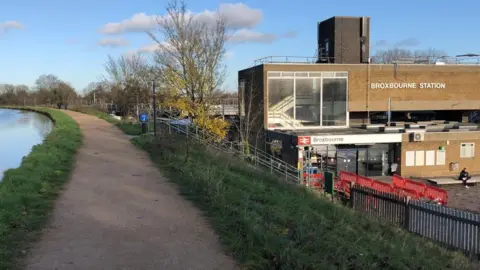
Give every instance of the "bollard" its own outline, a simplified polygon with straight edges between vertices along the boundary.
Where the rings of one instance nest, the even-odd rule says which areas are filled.
[[[148,131],[148,123],[144,122],[141,123],[142,134],[146,134]]]

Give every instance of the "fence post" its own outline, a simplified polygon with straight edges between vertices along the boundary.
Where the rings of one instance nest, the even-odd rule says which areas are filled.
[[[273,161],[271,157],[269,157],[270,161],[270,170],[272,174],[273,172]]]
[[[287,166],[284,165],[285,169],[285,180],[288,181],[288,173]]]
[[[352,209],[356,209],[355,208],[354,191],[355,187],[354,183],[350,182],[348,183],[350,190],[350,206]]]
[[[404,212],[405,210],[403,225],[404,229],[409,230],[410,218],[409,208],[410,196],[409,196],[405,198],[404,205]]]

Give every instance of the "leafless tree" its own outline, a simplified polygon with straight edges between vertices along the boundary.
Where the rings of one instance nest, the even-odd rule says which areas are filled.
[[[248,147],[243,148],[246,154],[250,154],[250,144],[257,146],[260,135],[263,129],[263,110],[264,104],[259,87],[261,78],[256,78],[255,72],[251,72],[245,80],[240,81],[238,96],[238,100],[240,117],[239,133],[242,144]]]
[[[158,44],[158,49],[155,53],[154,60],[156,67],[161,70],[164,87],[172,93],[169,94],[187,97],[194,104],[206,106],[213,93],[224,83],[226,67],[223,63],[225,52],[225,46],[227,38],[225,24],[223,19],[219,13],[214,23],[202,21],[187,10],[187,6],[183,1],[173,0],[167,6],[167,16],[158,17],[159,32],[164,38],[160,39],[155,33],[149,33],[150,37]]]
[[[151,96],[149,88],[149,83],[151,79],[151,75],[150,74],[152,70],[147,61],[141,54],[133,54],[131,55],[124,55],[117,58],[109,57],[105,65],[105,69],[108,75],[106,79],[106,84],[111,88],[111,92],[115,93],[112,97],[114,101],[125,114],[130,114],[134,109],[138,115],[140,105],[148,110],[151,110],[150,102]]]
[[[447,55],[444,51],[432,48],[424,50],[418,50],[414,51],[405,49],[397,48],[387,50],[377,51],[373,59],[373,63],[391,63],[395,61],[404,60],[412,60],[418,63],[434,63],[438,59],[447,56]]]

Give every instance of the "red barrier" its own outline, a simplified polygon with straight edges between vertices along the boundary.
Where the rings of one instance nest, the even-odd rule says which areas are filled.
[[[394,193],[395,191],[395,190],[392,185],[384,182],[374,180],[372,181],[372,185],[371,187],[376,190],[381,192],[390,193]]]
[[[395,174],[394,176],[393,174],[392,180],[393,186],[396,190],[398,188],[400,189],[405,188],[405,179],[400,176]]]
[[[448,201],[448,193],[444,190],[443,189],[431,186],[427,186],[427,187],[425,191],[425,197],[429,200],[438,202],[438,203],[443,205],[447,205]]]
[[[357,177],[358,177],[356,174],[343,171],[341,171],[339,175],[340,180],[347,180],[347,181],[355,183],[357,181]]]
[[[310,185],[317,188],[322,186],[324,181],[324,177],[323,174],[310,174]],[[308,174],[306,173],[304,173],[303,176],[303,182],[305,186],[307,183]]]
[[[396,193],[402,196],[410,196],[412,200],[413,199],[416,200],[420,199],[420,196],[416,190],[408,189],[409,188],[404,188],[402,189],[396,189]]]
[[[424,197],[425,196],[426,184],[424,183],[419,182],[407,179],[405,181],[405,186],[404,188],[417,191],[417,192],[420,197]]]
[[[361,176],[357,176],[357,183],[362,186],[368,187],[372,187],[373,180],[369,178]]]

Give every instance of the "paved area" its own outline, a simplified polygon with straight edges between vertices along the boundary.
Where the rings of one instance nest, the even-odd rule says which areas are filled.
[[[150,161],[146,153],[135,148],[123,133],[105,121],[79,113],[67,111],[79,124],[84,134],[84,145],[78,153],[75,167],[70,180],[56,204],[53,216],[40,241],[33,246],[26,261],[26,269],[44,270],[63,269],[146,269],[237,269],[234,260],[224,254],[216,236],[196,208],[180,196],[174,186],[166,180]]]
[[[478,184],[471,186],[467,189],[461,184],[457,185],[440,186],[448,192],[449,198],[448,207],[471,211],[473,212],[480,213],[480,184]]]
[[[438,186],[448,192],[448,207],[462,210],[466,210],[478,213],[480,213],[480,184],[470,185],[468,189],[463,186],[460,181],[457,180],[459,184]],[[373,179],[384,182],[391,183],[392,176],[380,176],[376,177],[370,177]],[[428,180],[413,179],[417,181],[426,183],[428,185],[432,185]]]

